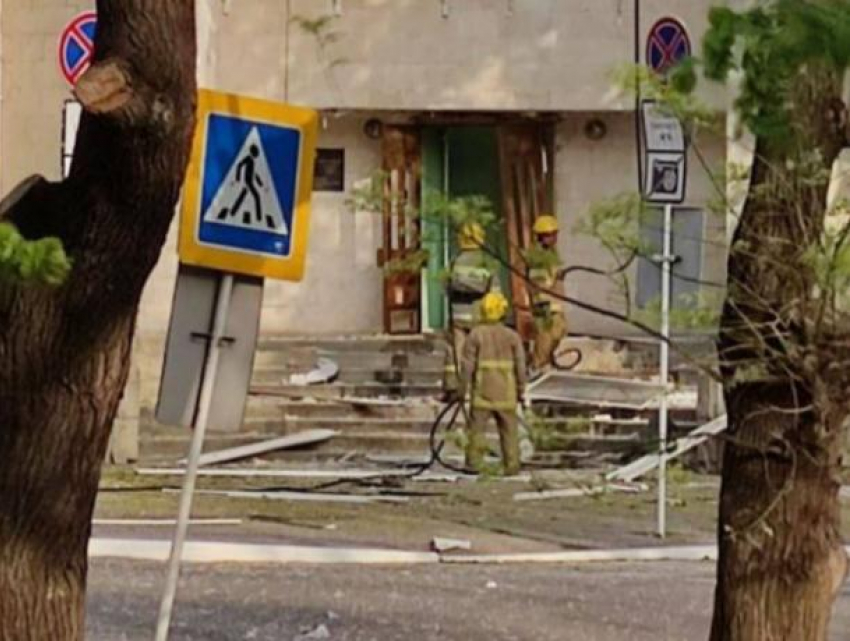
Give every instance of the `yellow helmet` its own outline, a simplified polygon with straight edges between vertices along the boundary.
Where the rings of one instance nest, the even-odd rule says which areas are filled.
[[[458,234],[458,243],[461,249],[477,249],[483,246],[485,242],[485,231],[482,225],[474,222],[470,222],[462,225]]]
[[[481,301],[481,313],[482,317],[485,322],[500,322],[505,316],[508,309],[508,302],[504,295],[498,292],[490,292],[485,295]]]
[[[555,216],[546,214],[548,215],[541,215],[535,220],[533,228],[534,233],[538,235],[545,234],[550,234],[557,233],[559,230],[558,220]]]

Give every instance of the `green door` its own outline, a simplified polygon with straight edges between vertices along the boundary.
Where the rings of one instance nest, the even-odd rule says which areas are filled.
[[[497,217],[501,217],[501,197],[497,132],[493,126],[427,127],[423,132],[423,191],[426,199],[429,193],[442,193],[452,197],[479,195],[487,197],[493,205]],[[423,245],[429,250],[429,262],[424,284],[425,290],[424,303],[426,307],[425,326],[431,330],[441,330],[447,326],[446,302],[444,286],[445,269],[457,250],[455,240],[442,222],[424,220],[423,225]],[[507,255],[506,241],[501,229],[505,226],[496,224],[489,232],[488,246],[498,249],[502,257]],[[501,274],[502,292],[510,292],[508,269],[503,268]]]

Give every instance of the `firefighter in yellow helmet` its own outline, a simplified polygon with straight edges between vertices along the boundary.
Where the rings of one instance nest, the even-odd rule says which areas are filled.
[[[448,288],[448,294],[450,309],[450,344],[445,358],[444,390],[447,399],[457,395],[459,388],[459,366],[466,337],[478,321],[478,306],[481,299],[491,290],[498,290],[498,283],[490,266],[492,262],[482,249],[486,240],[484,229],[479,223],[465,223],[460,229],[457,237],[459,252],[451,264]]]
[[[533,285],[530,290],[535,326],[535,334],[531,360],[532,369],[539,371],[551,365],[558,346],[567,333],[567,325],[563,305],[564,288],[563,279],[563,264],[557,250],[559,227],[557,218],[551,215],[541,215],[536,220],[533,227],[536,241],[533,259],[529,261],[528,277]]]
[[[505,475],[516,475],[520,469],[520,455],[517,410],[524,394],[526,382],[526,368],[524,348],[520,336],[502,323],[508,309],[508,302],[500,292],[490,292],[481,300],[481,312],[482,322],[471,331],[464,345],[462,367],[464,389],[469,392],[471,409],[466,454],[466,462],[469,467],[480,470],[487,449],[485,434],[488,421],[491,417],[495,420],[499,433]]]

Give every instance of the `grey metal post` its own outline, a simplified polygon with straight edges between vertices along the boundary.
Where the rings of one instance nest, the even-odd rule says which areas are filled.
[[[195,422],[180,501],[177,524],[171,549],[165,588],[160,606],[155,641],[167,641],[180,572],[182,554],[188,527],[200,458],[208,422],[221,350],[221,340],[224,336],[233,288],[234,278],[232,274],[224,273],[219,284],[208,356],[204,368],[197,415]]]
[[[663,388],[659,406],[659,456],[658,479],[657,531],[660,538],[666,537],[666,506],[667,496],[666,471],[667,455],[666,451],[668,426],[668,410],[667,389],[669,377],[669,357],[670,309],[672,249],[672,205],[664,205],[662,262],[661,283],[661,323],[660,332],[663,338],[660,347],[660,381]]]

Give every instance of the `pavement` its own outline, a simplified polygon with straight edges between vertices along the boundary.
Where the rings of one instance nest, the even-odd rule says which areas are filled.
[[[310,641],[314,639],[394,641],[446,640],[481,641],[517,640],[642,641],[707,639],[715,580],[713,563],[679,562],[634,563],[475,565],[326,566],[242,564],[185,564],[171,640]],[[472,554],[509,554],[715,543],[718,480],[673,469],[670,476],[669,535],[664,543],[654,535],[656,498],[653,489],[637,494],[613,493],[538,501],[514,501],[514,494],[534,490],[592,486],[601,482],[600,475],[560,472],[536,473],[525,481],[490,479],[452,483],[407,483],[373,486],[346,483],[332,490],[367,496],[384,491],[408,495],[408,503],[346,504],[196,496],[194,518],[241,518],[240,525],[192,527],[191,540],[358,548],[367,547],[425,553],[434,536],[469,540]],[[88,641],[147,641],[152,637],[165,568],[157,562],[92,558],[88,610]],[[104,476],[95,518],[120,519],[173,518],[177,511],[179,478],[141,478],[129,470],[111,469]],[[111,524],[94,527],[95,537],[169,540],[173,527]],[[200,489],[260,489],[278,483],[272,479],[199,479]],[[850,587],[845,588],[836,608],[831,641],[850,638]],[[317,482],[279,481],[290,490],[315,490]],[[850,502],[844,501],[843,531],[850,536]]]
[[[649,563],[582,566],[420,566],[405,568],[228,565],[186,566],[176,606],[170,641],[310,641],[315,638],[342,641],[688,641],[708,639],[715,571],[711,563]],[[91,564],[86,638],[90,641],[149,641],[153,634],[164,571],[162,564],[96,559]],[[836,606],[830,641],[838,641],[850,637],[850,588],[845,588]]]

